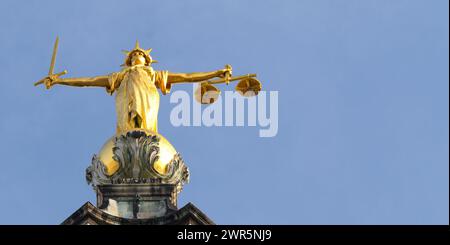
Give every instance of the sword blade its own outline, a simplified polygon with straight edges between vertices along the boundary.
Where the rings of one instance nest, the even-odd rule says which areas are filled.
[[[56,37],[56,39],[54,45],[53,52],[50,65],[48,76],[53,75],[55,62],[56,58],[57,50],[58,49],[59,37]]]

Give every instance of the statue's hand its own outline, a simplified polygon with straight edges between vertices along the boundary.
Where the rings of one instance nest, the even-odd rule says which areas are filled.
[[[40,84],[44,84],[47,89],[50,89],[53,85],[58,83],[58,82],[62,80],[60,77],[61,76],[68,73],[67,72],[65,69],[64,71],[56,74],[50,75],[42,79],[34,84],[36,86]]]
[[[232,67],[230,65],[226,65],[224,69],[218,70],[218,76],[222,78],[226,77],[227,76],[231,76],[232,74]]]
[[[54,75],[50,75],[52,76],[48,76],[43,79],[43,82],[46,88],[46,89],[50,89],[55,83],[56,85],[56,82],[60,80],[59,77],[58,77]]]

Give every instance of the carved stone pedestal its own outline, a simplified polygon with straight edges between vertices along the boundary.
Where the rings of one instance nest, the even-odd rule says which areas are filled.
[[[97,208],[88,202],[63,222],[63,224],[214,224],[207,216],[190,203],[180,209],[177,208],[177,198],[183,187],[189,180],[189,171],[181,157],[164,137],[151,131],[136,129],[115,136],[104,145],[98,156],[94,155],[91,164],[86,170],[86,179],[93,187],[97,195]]]
[[[177,200],[176,186],[169,184],[124,184],[120,185],[105,185],[97,186],[97,207],[106,212],[113,215],[126,218],[143,219],[161,217],[177,210],[176,204]]]

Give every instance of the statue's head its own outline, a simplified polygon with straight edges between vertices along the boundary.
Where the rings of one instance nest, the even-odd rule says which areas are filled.
[[[151,49],[146,50],[139,47],[139,43],[137,40],[134,49],[130,51],[125,51],[127,50],[122,51],[126,54],[125,63],[121,66],[127,66],[142,65],[149,66],[153,63],[155,63],[158,61],[153,60],[151,56],[150,55]]]

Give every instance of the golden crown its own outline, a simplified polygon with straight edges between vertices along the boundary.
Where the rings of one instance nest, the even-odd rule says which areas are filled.
[[[133,50],[130,51],[124,50],[121,51],[126,55],[124,64],[120,65],[123,66],[131,66],[131,57],[133,53],[137,52],[141,52],[143,53],[146,60],[146,64],[144,65],[149,65],[152,63],[157,63],[157,61],[152,59],[151,55],[150,57],[150,52],[152,51],[151,47],[150,49],[143,49],[139,46],[139,42],[136,40],[135,46]]]

